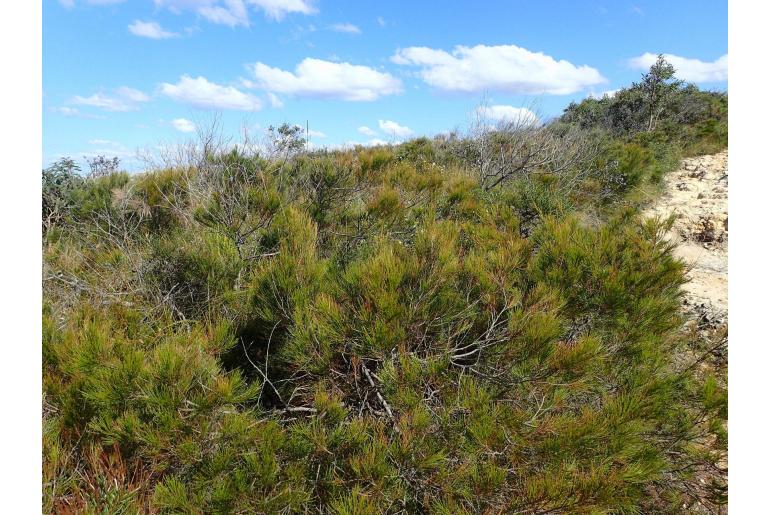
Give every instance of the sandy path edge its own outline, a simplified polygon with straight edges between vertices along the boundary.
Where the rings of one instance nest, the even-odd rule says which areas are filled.
[[[701,316],[706,316],[711,323],[718,325],[727,321],[728,304],[727,297],[728,273],[727,248],[728,240],[728,169],[728,152],[726,150],[716,154],[684,159],[677,170],[669,174],[666,179],[664,194],[644,212],[644,216],[651,217],[656,216],[665,218],[673,214],[677,217],[672,229],[666,236],[678,243],[674,253],[691,266],[687,274],[689,281],[683,288],[685,292],[684,306]]]

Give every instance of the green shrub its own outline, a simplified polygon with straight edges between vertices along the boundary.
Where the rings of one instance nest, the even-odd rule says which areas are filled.
[[[120,174],[68,183],[69,175],[46,177],[64,209],[44,241],[45,275],[43,326],[43,483],[45,512],[281,513],[597,513],[676,512],[695,499],[714,507],[727,501],[722,483],[695,489],[691,469],[712,470],[725,444],[727,401],[723,375],[703,376],[694,358],[713,343],[694,345],[681,336],[680,293],[686,270],[663,235],[670,222],[639,220],[637,195],[675,166],[681,154],[724,142],[726,99],[683,87],[675,111],[660,118],[654,130],[636,130],[629,95],[574,105],[550,134],[562,138],[571,124],[587,124],[599,154],[583,169],[538,169],[486,190],[479,182],[478,163],[455,150],[472,141],[420,139],[395,147],[301,154],[292,138],[273,161],[238,152],[208,153],[195,167],[131,176]]]
[[[73,216],[77,219],[83,221],[90,221],[96,219],[102,220],[106,217],[111,215],[116,212],[113,207],[113,192],[123,187],[129,182],[130,178],[129,174],[125,172],[118,172],[108,175],[86,180],[83,184],[83,187],[76,190],[73,195],[73,205],[74,203]]]
[[[191,172],[187,170],[167,169],[140,175],[134,183],[132,203],[131,207],[149,217],[150,226],[154,231],[168,230],[180,224],[179,216],[189,205],[189,200],[188,182],[191,178]]]
[[[187,317],[200,317],[223,302],[223,296],[233,289],[240,273],[242,264],[235,247],[231,241],[215,233],[209,232],[190,233],[189,231],[178,231],[154,240],[148,257],[141,272],[145,281],[177,312]]]

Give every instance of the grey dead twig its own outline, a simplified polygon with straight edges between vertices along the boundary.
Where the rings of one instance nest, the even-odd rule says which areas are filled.
[[[371,372],[364,362],[362,360],[361,365],[362,369],[371,387],[375,390],[375,394],[385,410],[390,419],[392,420],[394,429],[396,433],[401,434],[400,428],[399,428],[394,415],[391,408],[387,402],[382,395],[379,389],[375,383],[372,376]]]

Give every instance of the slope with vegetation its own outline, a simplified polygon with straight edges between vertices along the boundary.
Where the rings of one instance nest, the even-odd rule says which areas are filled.
[[[726,391],[721,377],[703,371],[691,340],[681,335],[680,301],[685,268],[663,236],[668,221],[640,219],[639,208],[681,156],[725,148],[727,96],[675,83],[663,62],[644,81],[607,98],[570,105],[560,119],[541,127],[528,120],[480,128],[471,135],[415,140],[397,146],[306,153],[291,126],[277,129],[271,147],[256,154],[243,148],[222,149],[208,136],[166,168],[134,176],[117,172],[81,176],[64,160],[43,173],[43,343],[44,511],[219,513],[421,513],[678,512],[694,503],[713,508],[724,501],[724,484],[713,470],[725,445]]]

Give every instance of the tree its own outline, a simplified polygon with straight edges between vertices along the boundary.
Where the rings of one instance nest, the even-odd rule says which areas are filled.
[[[93,158],[86,158],[90,169],[89,177],[96,178],[109,175],[118,171],[120,161],[118,157],[108,158],[103,155],[99,155]]]
[[[666,61],[663,55],[659,54],[655,63],[651,67],[648,73],[642,75],[642,81],[638,84],[634,83],[634,88],[638,88],[642,90],[645,96],[647,116],[647,132],[654,130],[656,121],[666,108],[667,102],[670,98],[682,85],[683,81],[674,78],[675,72],[676,71],[673,65]]]
[[[67,157],[63,157],[42,171],[42,222],[44,231],[63,217],[65,211],[72,205],[71,193],[78,186],[82,179],[78,174],[80,168],[74,160]]]
[[[302,135],[303,130],[301,126],[284,123],[278,127],[270,126],[268,129],[268,137],[270,148],[270,157],[281,159],[287,159],[298,153],[306,146],[306,142]]]

